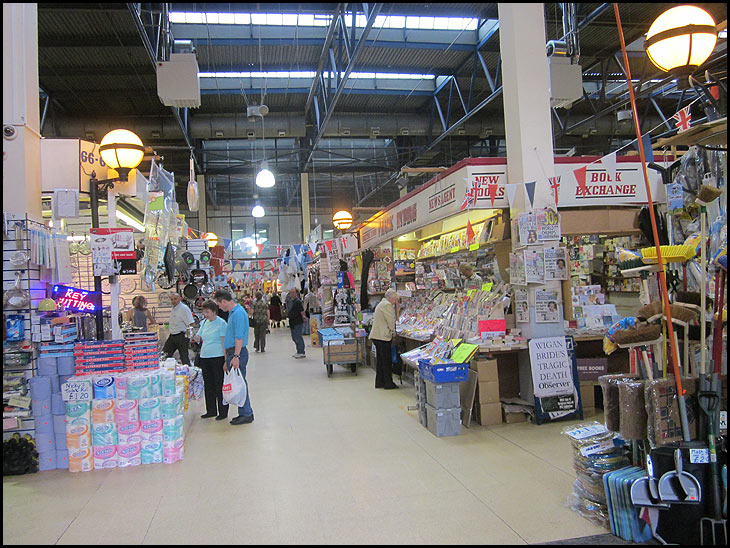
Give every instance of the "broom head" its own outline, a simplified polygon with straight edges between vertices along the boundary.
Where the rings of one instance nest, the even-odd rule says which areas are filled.
[[[645,342],[648,343],[656,340],[660,337],[662,330],[661,324],[651,324],[649,325],[641,325],[637,327],[633,327],[617,331],[613,335],[614,342],[619,345],[626,344],[632,344]]]

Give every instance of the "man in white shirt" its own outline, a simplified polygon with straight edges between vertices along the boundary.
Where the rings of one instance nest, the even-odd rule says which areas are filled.
[[[173,307],[169,319],[169,336],[163,348],[163,352],[167,355],[168,358],[173,356],[174,352],[178,350],[183,364],[190,365],[188,353],[189,345],[189,340],[187,337],[187,329],[194,321],[193,315],[188,306],[182,302],[182,297],[177,293],[172,293],[171,298]]]

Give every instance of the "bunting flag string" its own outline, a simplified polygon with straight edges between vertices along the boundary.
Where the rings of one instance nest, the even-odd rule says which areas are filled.
[[[472,245],[475,234],[475,233],[469,220],[467,220],[466,234],[467,238],[467,245]]]
[[[558,207],[559,197],[559,192],[561,176],[553,177],[548,178],[550,185],[551,192],[554,198],[555,206]]]
[[[577,196],[585,196],[587,193],[586,176],[587,178],[587,166],[584,166],[573,171],[577,184]]]
[[[536,185],[536,181],[525,183],[524,184],[526,190],[530,205],[530,209],[532,209],[534,205],[535,189]]]
[[[690,129],[691,121],[690,104],[680,110],[672,116],[672,119],[676,121],[675,127],[679,128],[678,129],[678,133],[684,132]]]
[[[617,160],[617,152],[613,152],[602,158],[601,163],[608,175],[611,182],[616,182]]]

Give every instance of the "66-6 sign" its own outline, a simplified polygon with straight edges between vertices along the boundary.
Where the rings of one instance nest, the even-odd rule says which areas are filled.
[[[103,160],[100,155],[95,155],[94,151],[80,150],[80,160],[82,164],[87,163],[92,166],[96,165],[102,168],[107,168],[107,166]]]

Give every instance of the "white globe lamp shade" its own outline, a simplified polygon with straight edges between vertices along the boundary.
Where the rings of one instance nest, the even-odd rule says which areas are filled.
[[[257,205],[253,208],[251,213],[253,217],[260,218],[265,216],[265,212],[263,207],[259,205]]]
[[[718,33],[713,19],[707,12],[697,6],[681,5],[670,9],[661,14],[652,24],[647,33],[645,47],[648,56],[652,63],[660,69],[677,77],[680,87],[694,71],[707,60],[715,48]]]
[[[266,168],[262,168],[258,173],[256,177],[256,186],[263,188],[269,188],[275,186],[275,178],[272,172]]]
[[[334,227],[340,230],[346,230],[351,227],[353,222],[353,218],[352,214],[345,210],[341,210],[336,212],[333,216],[333,223]]]
[[[137,167],[143,159],[144,153],[144,147],[142,142],[136,134],[126,129],[116,129],[106,134],[101,141],[99,148],[100,154],[103,160],[109,168],[113,169],[119,173],[120,179],[127,180],[129,171]]]

